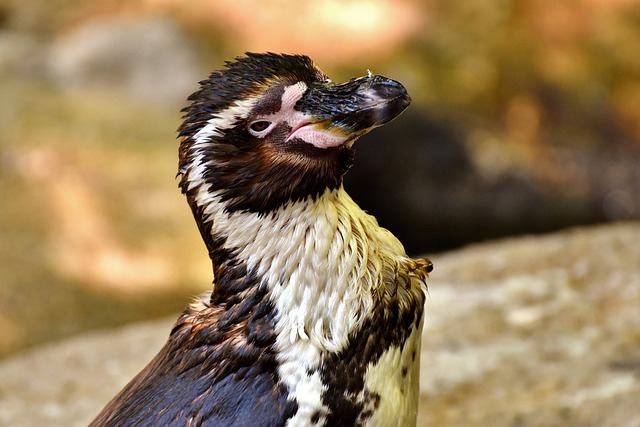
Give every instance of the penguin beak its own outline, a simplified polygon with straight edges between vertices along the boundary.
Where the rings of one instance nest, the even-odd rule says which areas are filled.
[[[305,120],[295,126],[287,139],[291,140],[297,138],[322,148],[344,145],[351,146],[356,139],[373,129],[390,121],[396,117],[407,108],[411,100],[405,88],[398,82],[379,75],[370,75],[339,84],[329,82],[312,85],[296,105],[295,109],[303,113]]]

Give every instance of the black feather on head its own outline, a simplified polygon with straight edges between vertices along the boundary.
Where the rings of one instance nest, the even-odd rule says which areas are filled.
[[[370,75],[341,83],[333,83],[307,56],[266,53],[262,54],[249,53],[226,64],[226,68],[212,73],[208,79],[201,82],[201,88],[189,97],[191,103],[185,110],[185,121],[178,131],[181,138],[179,169],[182,175],[181,186],[192,207],[196,210],[195,192],[205,184],[208,194],[216,193],[228,212],[241,211],[268,213],[291,203],[317,197],[342,185],[342,178],[353,162],[352,142],[368,131],[393,119],[409,105],[410,98],[401,84],[385,77]],[[252,126],[256,123],[266,126],[264,134]]]
[[[292,55],[269,53],[255,53],[247,52],[245,57],[237,57],[235,61],[225,61],[226,69],[213,71],[208,79],[200,81],[200,89],[187,97],[191,104],[182,110],[185,114],[185,121],[179,129],[179,137],[193,136],[212,115],[227,108],[234,102],[255,94],[272,82],[278,81],[285,84],[291,84],[301,81],[310,84],[327,80],[327,76],[319,69],[309,57],[302,55]]]
[[[322,194],[327,188],[334,189],[341,185],[342,177],[351,165],[353,156],[352,150],[345,147],[340,147],[324,150],[302,143],[289,144],[286,148],[281,144],[274,143],[270,146],[263,141],[257,141],[246,134],[246,122],[224,131],[224,135],[213,138],[203,154],[207,163],[205,178],[209,191],[219,191],[230,212],[240,210],[265,213],[292,202]],[[179,136],[183,138],[180,148],[179,170],[182,175],[181,188],[187,195],[191,205],[195,208],[188,190],[188,167],[194,162],[196,155],[193,149],[196,134],[221,112],[238,102],[265,92],[271,88],[289,86],[303,81],[308,87],[329,80],[308,56],[267,53],[262,54],[248,53],[243,57],[225,63],[226,69],[214,71],[208,79],[200,82],[201,88],[188,98],[192,103],[182,110],[186,113],[184,122],[179,129]]]

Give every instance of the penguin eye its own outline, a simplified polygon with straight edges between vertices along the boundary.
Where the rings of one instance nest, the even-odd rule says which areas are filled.
[[[261,136],[271,127],[272,123],[272,122],[264,120],[257,120],[259,121],[252,122],[249,126],[250,133],[251,133],[256,136]]]

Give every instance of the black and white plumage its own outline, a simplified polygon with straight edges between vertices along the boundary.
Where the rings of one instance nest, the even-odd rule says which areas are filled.
[[[342,178],[352,164],[354,139],[398,116],[411,101],[402,84],[375,74],[338,84],[331,81],[306,56],[249,53],[212,74],[191,97],[180,133],[179,168],[180,186],[192,210],[213,264],[213,290],[195,301],[178,319],[165,346],[149,365],[124,388],[94,420],[90,426],[282,426],[415,425],[417,411],[420,343],[427,274],[431,268],[430,261],[409,259],[399,241],[354,203],[342,188]]]

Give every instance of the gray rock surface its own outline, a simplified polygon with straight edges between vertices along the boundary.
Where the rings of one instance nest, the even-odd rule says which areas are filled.
[[[578,229],[540,237],[529,237],[475,246],[434,258],[423,345],[421,416],[423,426],[640,426],[640,223]]]
[[[55,426],[86,426],[113,395],[151,359],[164,343],[175,318],[144,323],[79,337],[26,352],[2,363],[0,369],[0,426],[26,427]]]
[[[53,81],[59,86],[65,89],[75,89],[98,88],[121,91],[135,98],[158,103],[183,103],[186,96],[197,88],[197,82],[205,76],[193,46],[176,23],[167,19],[132,20],[114,18],[93,21],[54,41],[51,47],[48,60],[48,68]]]
[[[578,229],[541,237],[529,237],[479,245],[433,257],[435,269],[431,276],[422,354],[420,426],[640,426],[640,223],[627,223],[599,227]],[[167,337],[173,318],[80,337],[18,355],[0,364],[0,424],[10,426],[84,426],[119,389],[152,358]]]

